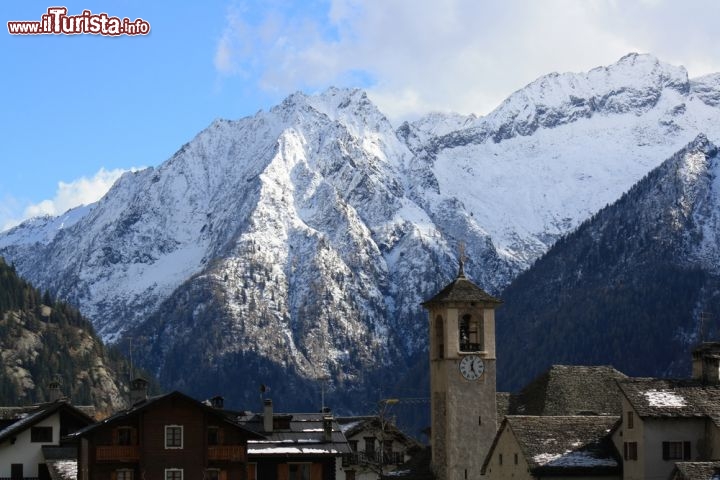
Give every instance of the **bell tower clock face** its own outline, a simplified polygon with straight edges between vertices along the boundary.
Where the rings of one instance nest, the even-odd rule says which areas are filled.
[[[461,360],[459,364],[459,370],[463,377],[468,380],[476,380],[480,378],[484,371],[485,366],[481,358],[476,355],[465,355]]]

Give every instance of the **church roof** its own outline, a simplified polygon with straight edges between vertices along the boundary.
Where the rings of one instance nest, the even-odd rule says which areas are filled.
[[[627,376],[610,366],[590,366],[554,365],[537,377],[519,392],[510,396],[507,412],[512,415],[581,415],[585,414],[604,415],[619,415],[622,409],[617,380],[627,380]]]
[[[501,300],[492,296],[476,285],[465,276],[462,263],[461,262],[458,275],[454,280],[434,296],[421,304],[426,308],[436,304],[460,302],[467,303],[480,303],[501,304]]]

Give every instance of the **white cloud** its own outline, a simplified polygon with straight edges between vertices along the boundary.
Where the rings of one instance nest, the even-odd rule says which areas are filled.
[[[266,11],[258,13],[240,2],[228,15],[225,33],[218,43],[215,61],[218,72],[253,77],[265,91],[285,94],[297,89],[316,90],[331,85],[351,85],[364,84],[381,109],[396,119],[433,110],[450,110],[462,113],[487,113],[511,93],[540,76],[555,71],[583,71],[614,62],[629,52],[652,53],[665,62],[686,66],[692,76],[720,70],[720,58],[714,52],[716,32],[714,21],[720,15],[720,3],[715,0],[689,0],[685,2],[670,0],[545,0],[541,2],[522,0],[390,0],[382,2],[367,2],[359,0],[332,0],[325,9],[309,13],[294,11],[276,2],[269,2]]]
[[[122,169],[106,170],[102,167],[92,178],[84,177],[68,182],[60,181],[53,199],[48,199],[32,204],[21,205],[17,199],[4,198],[0,210],[0,231],[9,229],[27,219],[34,217],[46,215],[57,216],[72,208],[82,205],[86,205],[98,201],[110,188],[117,179],[125,172],[140,170],[133,167],[128,170]]]

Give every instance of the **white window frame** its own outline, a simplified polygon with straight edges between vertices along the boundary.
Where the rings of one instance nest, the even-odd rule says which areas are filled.
[[[180,480],[184,480],[184,473],[183,469],[177,468],[166,468],[164,471],[164,480],[168,480],[168,474],[171,472],[180,472]]]
[[[184,445],[184,431],[182,425],[165,425],[164,429],[165,449],[183,449]],[[175,445],[171,446],[168,445],[168,430],[171,428],[180,428],[180,446]]]
[[[118,480],[133,480],[134,478],[134,472],[132,469],[122,468],[124,469],[120,469],[116,470],[116,475]]]

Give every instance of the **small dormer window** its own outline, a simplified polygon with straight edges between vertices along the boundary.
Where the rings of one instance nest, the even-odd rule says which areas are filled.
[[[273,429],[280,430],[290,430],[291,426],[290,425],[292,419],[292,415],[275,415],[273,418]]]

